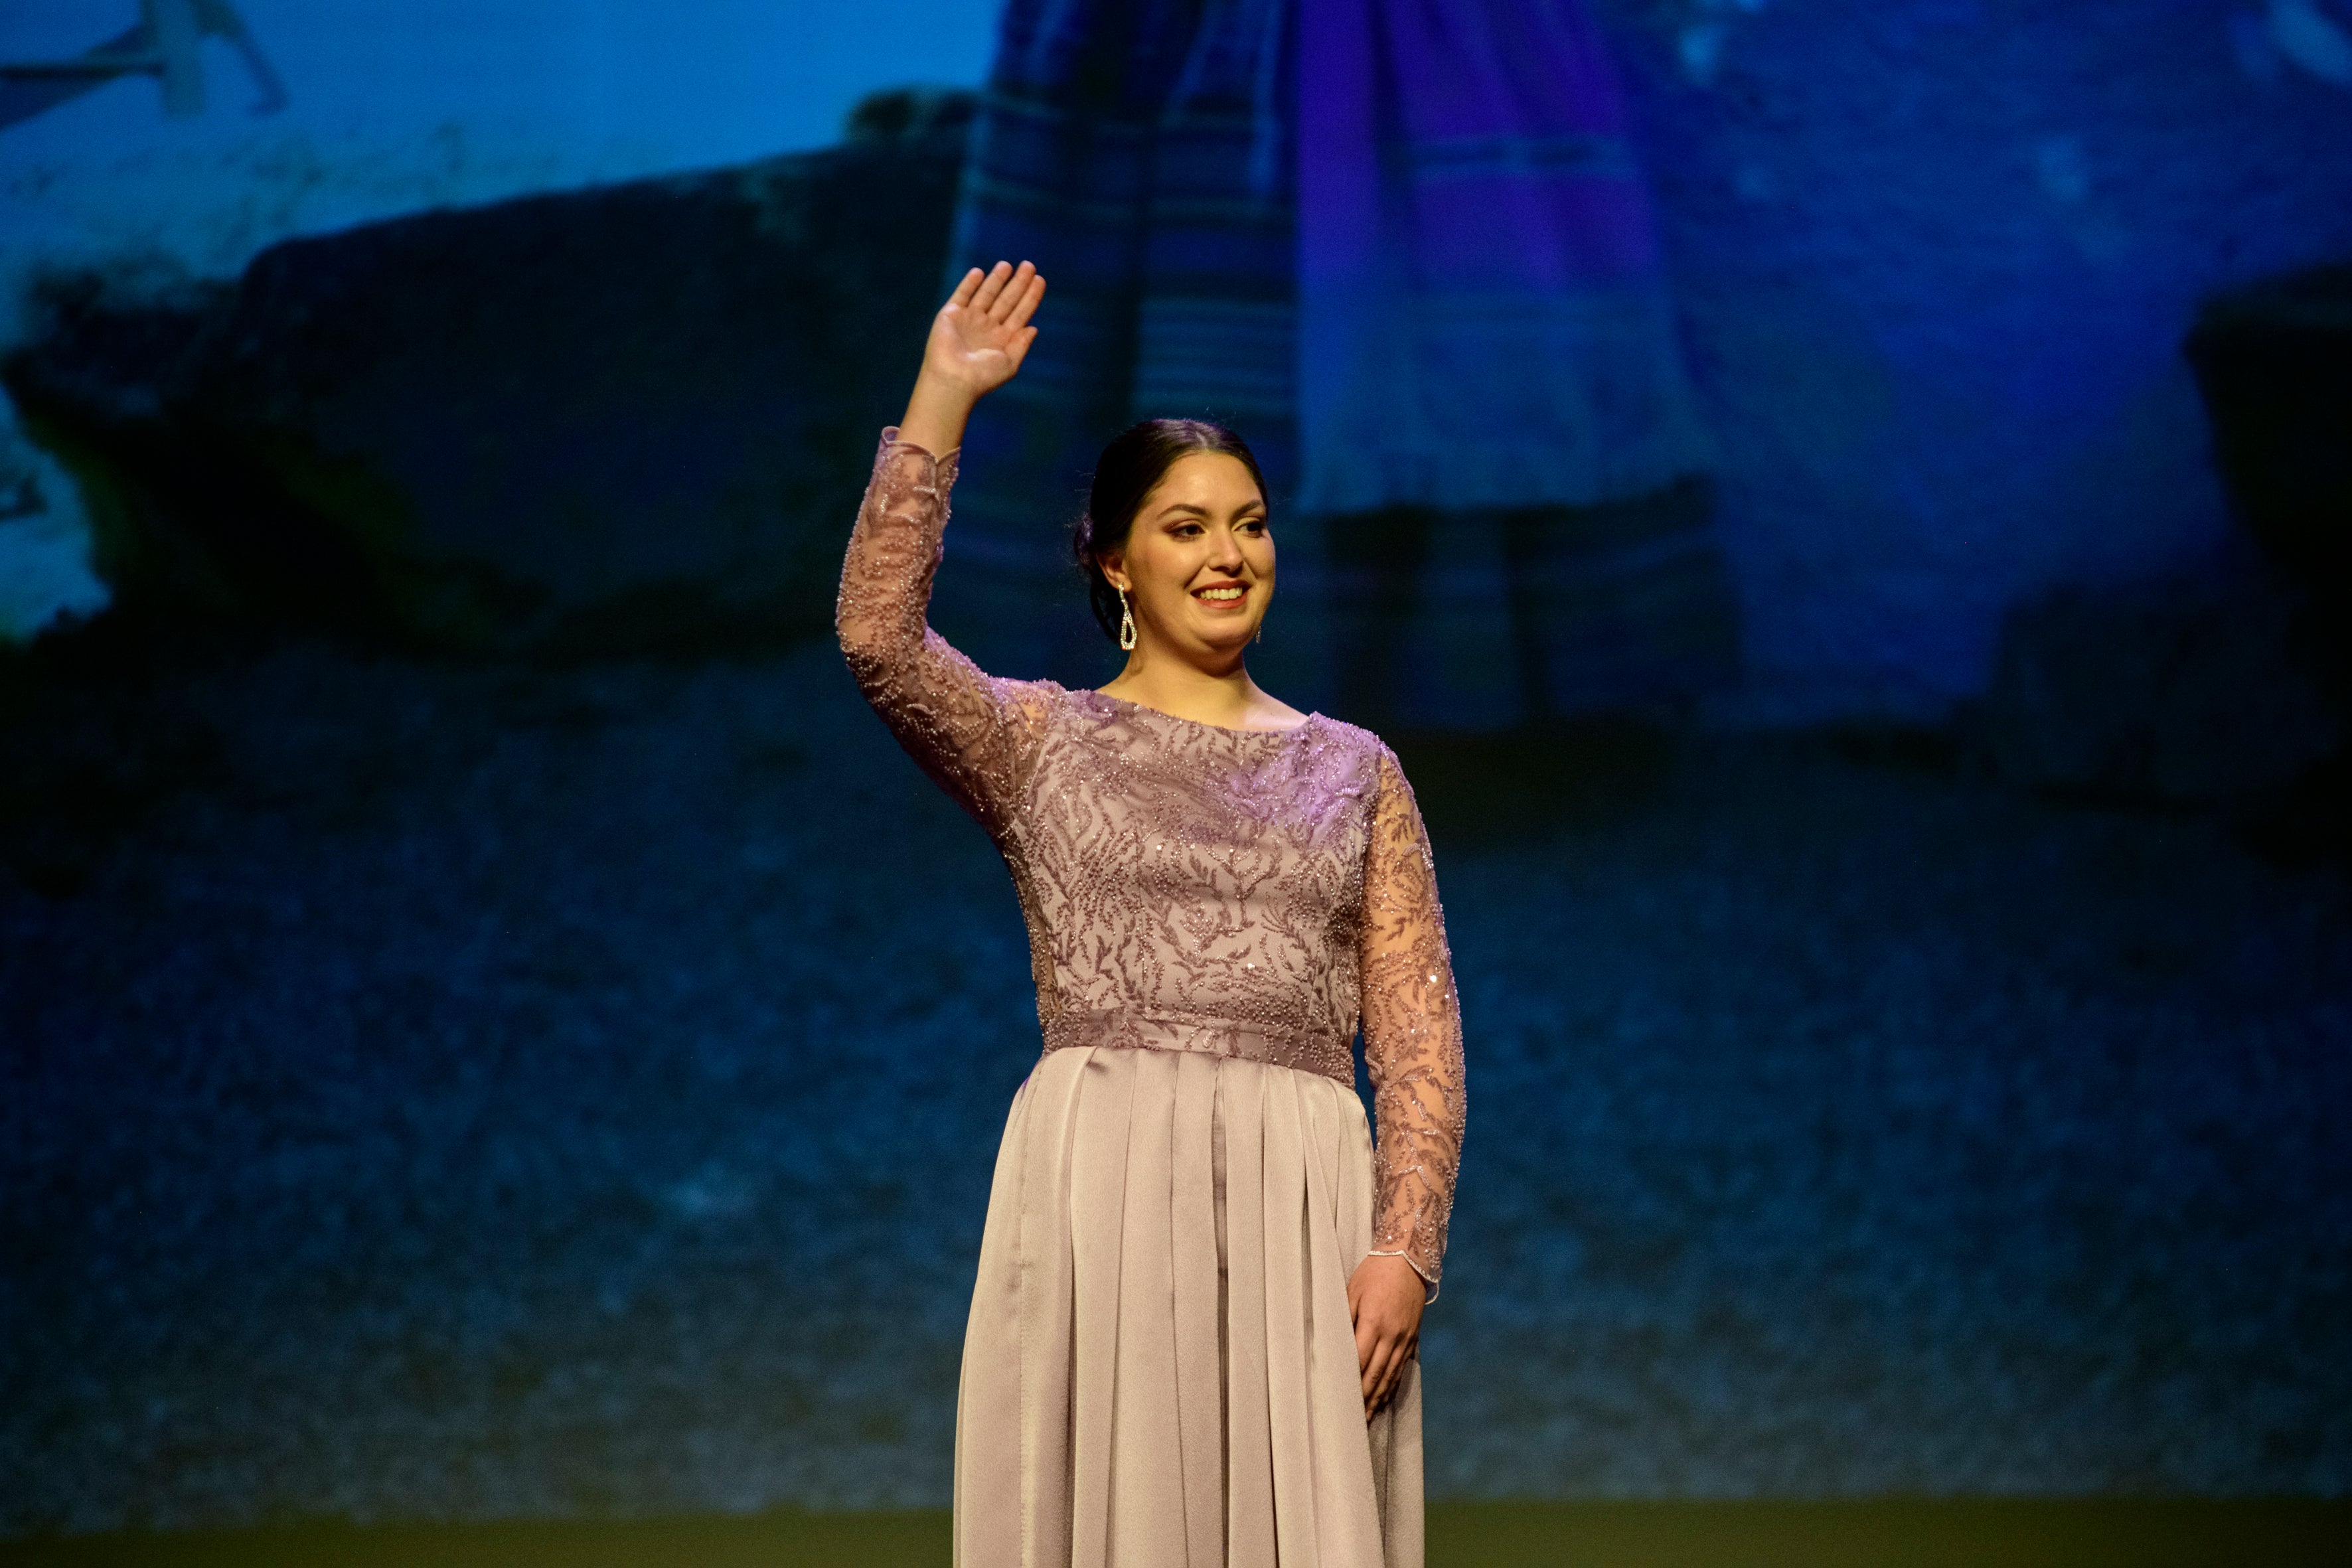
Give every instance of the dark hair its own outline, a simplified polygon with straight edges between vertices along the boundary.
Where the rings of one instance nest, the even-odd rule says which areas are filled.
[[[1215,452],[1234,458],[1244,465],[1264,498],[1267,489],[1257,461],[1245,442],[1232,430],[1204,420],[1162,418],[1142,421],[1125,429],[1104,447],[1092,477],[1087,508],[1074,525],[1072,540],[1076,565],[1087,582],[1090,609],[1107,635],[1116,641],[1122,615],[1120,597],[1101,569],[1097,552],[1124,548],[1142,503],[1179,459],[1197,452]]]

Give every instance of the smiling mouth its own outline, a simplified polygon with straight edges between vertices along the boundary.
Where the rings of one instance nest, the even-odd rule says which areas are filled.
[[[1239,603],[1247,594],[1247,584],[1239,584],[1213,585],[1193,591],[1193,596],[1206,603],[1216,605],[1230,605]]]

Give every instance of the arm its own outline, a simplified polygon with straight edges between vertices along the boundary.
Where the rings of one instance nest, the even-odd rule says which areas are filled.
[[[1374,1089],[1376,1207],[1370,1253],[1349,1283],[1366,1395],[1373,1407],[1385,1400],[1416,1344],[1422,1306],[1436,1295],[1465,1118],[1465,1067],[1460,1015],[1425,828],[1394,756],[1383,752],[1367,856],[1360,952],[1363,1031],[1367,1068]]]
[[[1025,323],[1044,288],[1026,265],[1017,273],[1002,264],[989,276],[971,272],[938,315],[904,426],[886,434],[845,558],[836,611],[836,628],[847,664],[863,691],[906,748],[945,789],[993,832],[1003,828],[1032,725],[1025,723],[1015,684],[989,679],[927,627],[925,616],[941,545],[963,424],[978,397],[1013,374],[1036,331]]]

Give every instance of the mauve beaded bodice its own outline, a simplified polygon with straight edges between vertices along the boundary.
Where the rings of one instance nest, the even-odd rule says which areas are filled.
[[[1405,1255],[1433,1285],[1438,1277],[1465,1116],[1460,1025],[1433,874],[1419,815],[1393,754],[1368,731],[1317,715],[1290,731],[1235,731],[1184,720],[1098,693],[987,677],[924,625],[932,575],[940,559],[956,457],[939,459],[887,432],[845,561],[837,618],[844,651],[862,689],[916,761],[990,832],[1011,869],[1028,930],[1044,1045],[1192,1050],[1261,1060],[1354,1084],[1353,1043],[1360,1021],[1375,1097],[1377,1207],[1373,1251]]]

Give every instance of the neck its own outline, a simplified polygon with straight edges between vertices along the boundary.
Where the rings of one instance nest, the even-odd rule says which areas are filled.
[[[1131,651],[1123,672],[1101,689],[1107,694],[1181,718],[1232,728],[1284,728],[1286,717],[1295,722],[1300,716],[1262,691],[1252,679],[1238,651],[1224,667],[1205,668],[1164,653],[1154,656],[1148,645]]]

